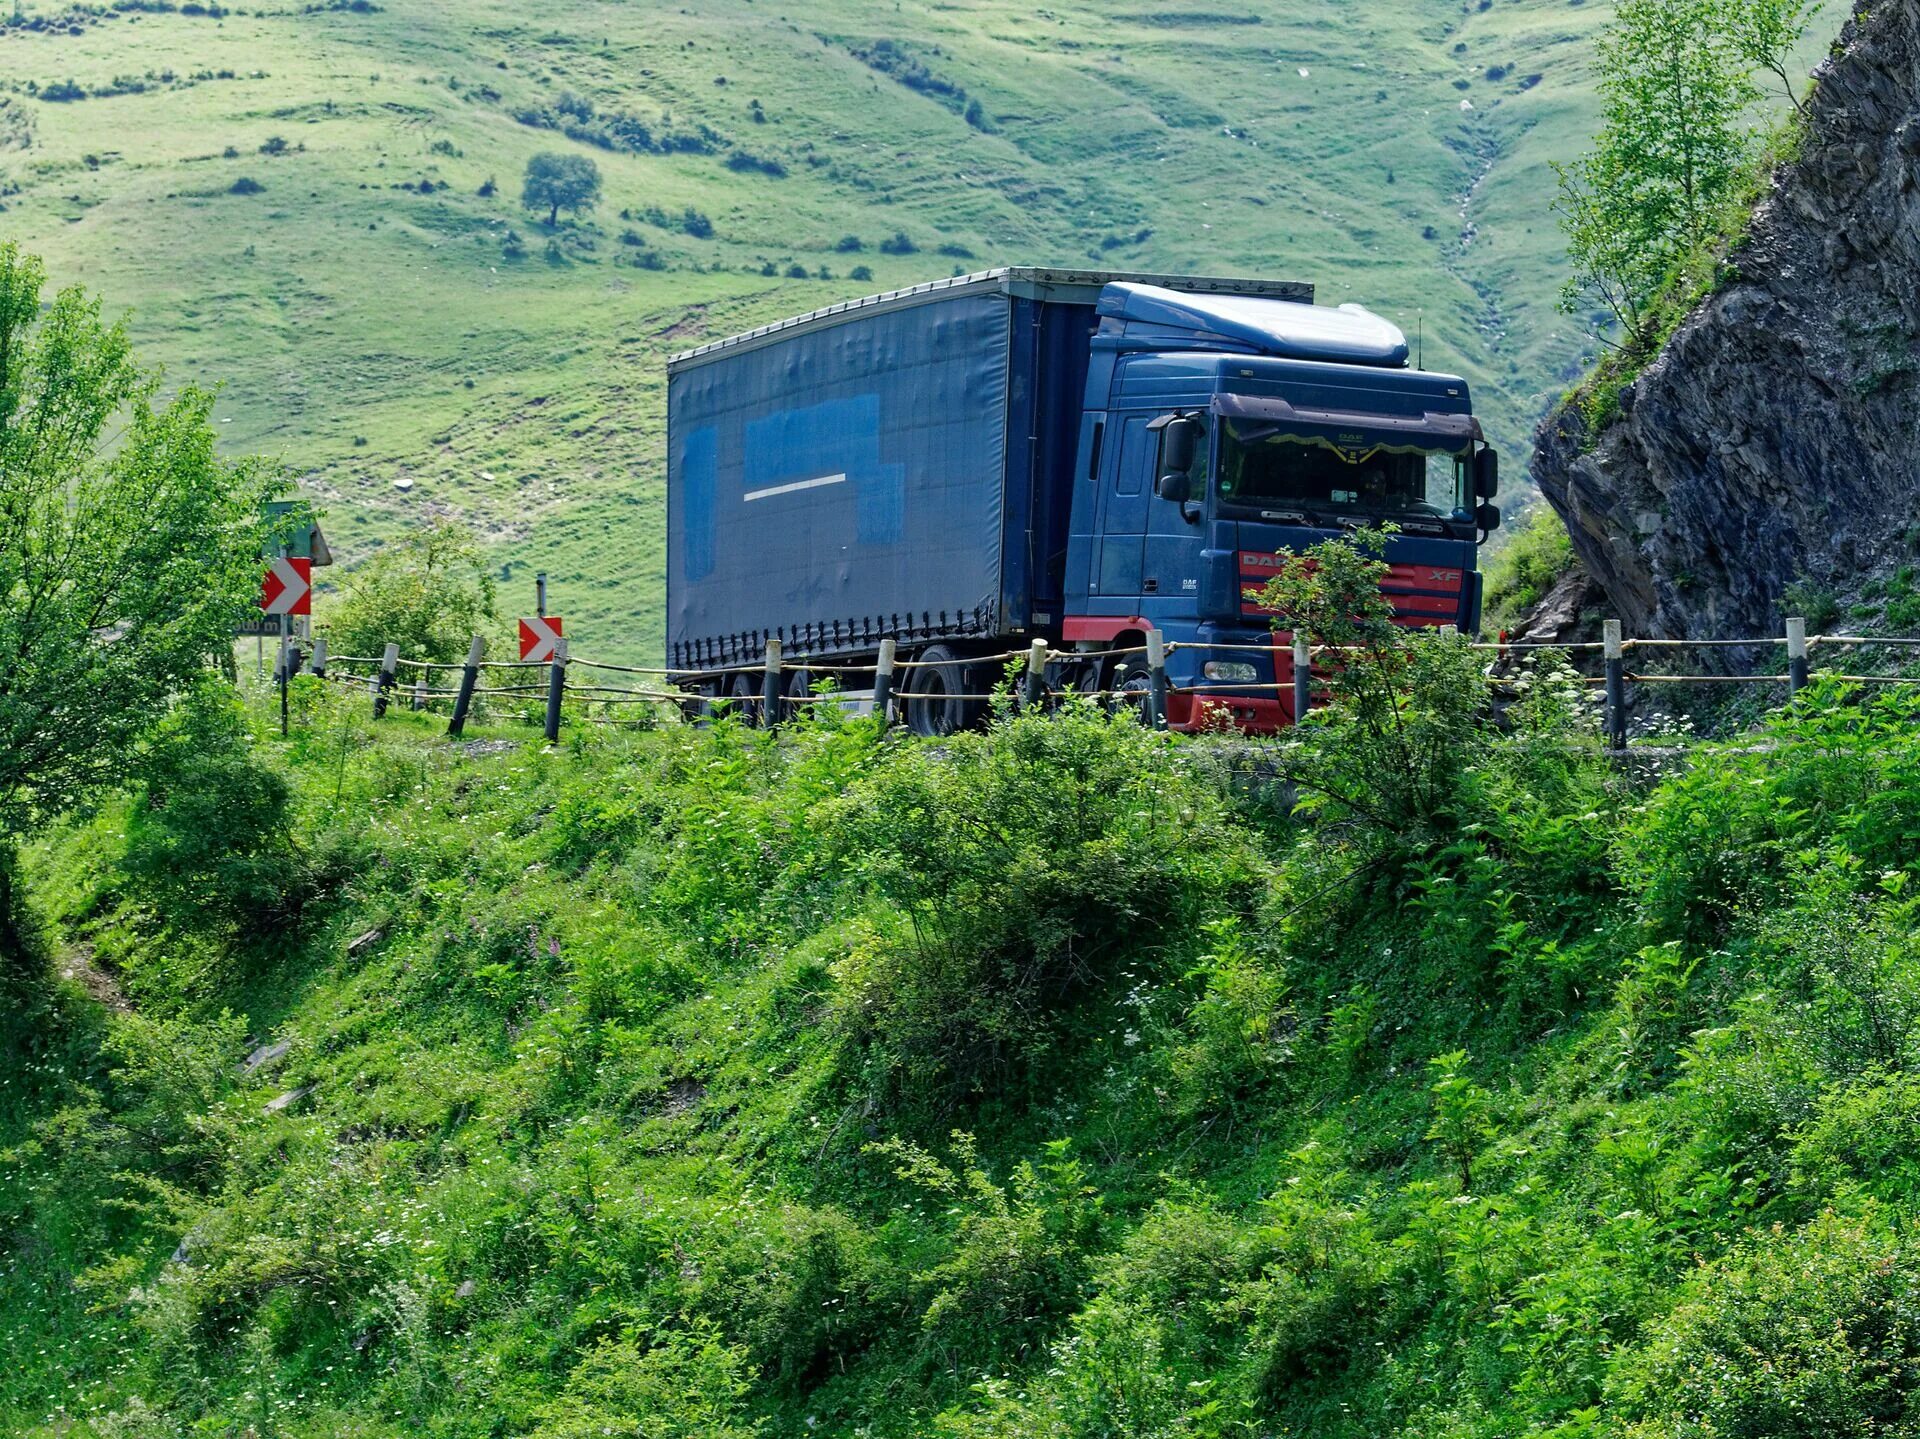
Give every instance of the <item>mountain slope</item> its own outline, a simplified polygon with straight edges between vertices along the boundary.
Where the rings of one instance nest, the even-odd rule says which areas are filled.
[[[237,9],[156,3],[99,13],[35,3],[0,31],[0,227],[133,314],[138,340],[179,375],[224,380],[228,444],[280,454],[330,506],[330,532],[349,563],[429,509],[467,513],[493,541],[520,603],[538,566],[597,654],[654,654],[660,645],[662,360],[690,343],[868,291],[990,265],[1051,263],[1279,275],[1315,280],[1325,301],[1361,300],[1424,336],[1425,362],[1474,379],[1493,434],[1511,450],[1580,357],[1576,334],[1551,311],[1559,264],[1546,160],[1576,148],[1589,121],[1584,55],[1594,13],[1540,0],[1359,7],[1323,1],[1213,9],[1163,3],[935,6],[711,0],[676,8],[622,4],[352,3]],[[606,179],[599,211],[553,236],[515,203],[525,159],[542,148],[590,154]],[[916,252],[880,252],[898,232]]]

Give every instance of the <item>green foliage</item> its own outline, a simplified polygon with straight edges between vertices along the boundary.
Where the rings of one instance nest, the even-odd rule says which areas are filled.
[[[1533,505],[1521,523],[1503,532],[1503,543],[1484,565],[1483,632],[1498,633],[1515,627],[1575,563],[1571,540],[1559,515],[1545,503]]]
[[[206,923],[235,925],[257,931],[285,921],[302,903],[305,871],[291,834],[290,791],[284,778],[254,753],[245,711],[228,684],[209,679],[190,692],[147,740],[134,767],[135,789],[128,813],[124,867],[132,883],[174,923],[189,929]]]
[[[1191,925],[1257,873],[1250,855],[1213,821],[1219,801],[1180,767],[1172,750],[1127,715],[1105,715],[1087,704],[1052,717],[1022,714],[987,736],[954,735],[939,766],[898,752],[831,812],[843,858],[899,916],[875,929],[841,967],[837,1020],[862,1056],[866,1081],[889,1102],[940,1108],[989,1091],[1003,1093],[1042,1074],[1079,1002],[1114,982],[1120,956],[1149,935]]]
[[[1303,789],[1302,806],[1311,812],[1365,823],[1381,843],[1416,854],[1444,841],[1456,825],[1463,782],[1476,748],[1490,727],[1486,680],[1466,638],[1453,631],[1405,630],[1394,623],[1391,605],[1381,589],[1386,532],[1363,530],[1348,539],[1325,541],[1289,560],[1258,596],[1260,605],[1277,612],[1276,628],[1302,632],[1329,651],[1325,659],[1331,703],[1298,727],[1281,763],[1288,778]]]
[[[1639,1422],[1621,1426],[1633,1439],[1677,1439],[1684,1435],[1766,1435],[1794,1439],[1841,1434],[1890,1435],[1907,1431],[1920,1404],[1920,1314],[1913,1283],[1915,1259],[1906,1243],[1874,1218],[1827,1213],[1802,1228],[1760,1233],[1695,1278],[1671,1313],[1655,1326],[1643,1353],[1625,1366],[1614,1387],[1621,1410]]]
[[[385,547],[343,579],[340,597],[323,603],[317,618],[335,653],[378,657],[387,643],[398,643],[402,658],[449,663],[465,656],[473,634],[484,631],[496,616],[496,583],[475,536],[456,520],[432,520],[398,542]]]
[[[745,1351],[725,1343],[714,1324],[696,1321],[690,1328],[658,1331],[643,1345],[630,1338],[602,1341],[590,1348],[569,1374],[563,1394],[543,1411],[534,1439],[596,1439],[612,1433],[639,1439],[751,1439],[762,1427],[745,1416],[744,1402],[750,1389]]]
[[[523,179],[522,205],[529,210],[547,209],[549,226],[555,225],[561,208],[577,215],[596,206],[602,191],[599,168],[591,158],[571,153],[539,152],[528,159]]]
[[[788,729],[583,730],[557,749],[482,725],[472,750],[401,710],[371,728],[362,697],[306,694],[287,742],[203,694],[180,706],[141,751],[153,773],[22,850],[24,879],[75,985],[40,999],[27,1040],[0,1061],[0,1323],[0,1428],[49,1436],[83,1411],[95,1432],[755,1435],[1133,1436],[1890,1433],[1908,1422],[1920,1023],[1912,816],[1920,731],[1908,703],[1818,683],[1751,744],[1696,747],[1673,773],[1628,783],[1599,759],[1576,683],[1550,661],[1523,675],[1504,724],[1470,727],[1443,812],[1417,846],[1353,810],[1282,803],[1262,746],[1167,737],[1085,705],[927,744],[821,705]],[[235,797],[221,845],[172,825],[195,878],[176,901],[139,852],[152,790],[186,784]],[[220,920],[279,858],[283,822],[331,887],[266,941]],[[1332,555],[1315,602],[1330,633],[1365,590],[1365,557]],[[284,809],[262,808],[245,764],[279,778]],[[1388,716],[1420,703],[1406,667]]]
[[[61,290],[43,310],[44,266],[9,243],[0,246],[0,846],[121,775],[127,749],[174,695],[228,651],[235,624],[259,590],[262,504],[275,486],[266,468],[215,457],[211,394],[188,385],[160,405],[160,377],[136,364],[124,324],[103,322],[100,304],[76,287]]]
[[[1665,277],[1709,237],[1720,209],[1741,181],[1751,142],[1744,115],[1757,96],[1748,77],[1753,64],[1743,44],[1743,5],[1724,0],[1622,0],[1598,47],[1603,122],[1591,151],[1560,170],[1560,208],[1574,269],[1562,307],[1577,314],[1592,297],[1604,303],[1627,334],[1640,331],[1648,302]],[[1770,30],[1764,44],[1777,53],[1791,48]],[[1770,21],[1785,24],[1777,5],[1765,7]]]

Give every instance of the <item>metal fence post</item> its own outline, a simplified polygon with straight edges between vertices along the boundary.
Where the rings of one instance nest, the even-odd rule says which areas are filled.
[[[316,678],[326,678],[327,662],[327,641],[323,635],[314,639],[311,669]]]
[[[1045,672],[1048,650],[1047,642],[1043,639],[1036,639],[1031,642],[1027,659],[1023,688],[1023,707],[1030,711],[1041,707],[1046,695]]]
[[[1785,622],[1785,631],[1788,661],[1789,696],[1796,695],[1807,686],[1809,675],[1808,648],[1805,619],[1801,617],[1788,617]]]
[[[873,711],[879,718],[883,730],[891,723],[892,696],[897,647],[896,639],[888,637],[880,642],[876,665],[873,698]]]
[[[462,735],[479,676],[479,667],[485,651],[485,641],[481,635],[475,634],[472,639],[467,660],[464,666],[452,717],[447,732],[450,737],[458,738]]]
[[[765,654],[761,722],[763,727],[771,729],[776,726],[781,717],[781,641],[770,637],[765,643]]]
[[[394,685],[399,647],[397,643],[390,643],[385,646],[379,671],[373,683],[373,715],[376,720],[384,717],[388,707],[390,691]]]
[[[545,720],[545,737],[548,743],[556,743],[559,737],[562,705],[564,694],[568,647],[566,639],[562,638],[556,641],[550,671]]]
[[[1147,632],[1146,645],[1149,674],[1149,723],[1155,730],[1165,730],[1168,726],[1167,702],[1168,698],[1168,685],[1165,664],[1165,650],[1162,632],[1155,628]]]
[[[1303,722],[1310,714],[1312,681],[1311,668],[1311,646],[1308,638],[1304,632],[1296,631],[1292,643],[1292,677],[1294,704],[1294,722],[1296,726]]]
[[[1616,752],[1625,750],[1627,729],[1626,712],[1624,646],[1621,621],[1613,619],[1604,621],[1603,632],[1605,663],[1605,690],[1606,702],[1605,729],[1608,748]]]

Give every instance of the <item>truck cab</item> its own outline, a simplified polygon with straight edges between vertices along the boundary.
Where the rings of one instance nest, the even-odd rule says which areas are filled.
[[[1386,589],[1400,624],[1477,629],[1481,602],[1476,547],[1497,524],[1497,457],[1485,443],[1462,378],[1410,369],[1407,341],[1396,327],[1356,306],[1330,308],[1268,298],[1182,293],[1123,281],[1102,288],[1090,353],[1061,587],[1063,645],[1088,658],[1069,666],[1071,684],[1097,692],[1145,686],[1144,674],[1107,650],[1125,649],[1150,628],[1171,642],[1169,722],[1182,730],[1226,722],[1256,733],[1291,724],[1290,634],[1278,633],[1253,597],[1290,554],[1354,529],[1391,524]]]

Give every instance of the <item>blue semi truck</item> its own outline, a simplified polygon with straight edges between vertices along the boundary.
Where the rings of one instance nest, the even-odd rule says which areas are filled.
[[[1179,645],[1167,659],[1173,728],[1229,721],[1250,732],[1271,732],[1293,720],[1287,643],[1252,596],[1289,553],[1362,525],[1393,522],[1386,589],[1401,623],[1478,628],[1477,547],[1496,525],[1497,456],[1485,443],[1463,379],[1414,369],[1401,331],[1357,306],[1316,307],[1311,286],[1288,282],[1006,268],[852,301],[679,354],[668,363],[668,658],[691,692],[751,704],[761,680],[745,670],[778,638],[797,694],[814,679],[804,663],[868,663],[884,638],[916,661],[904,716],[919,733],[946,733],[977,720],[1005,653],[1042,637],[1064,654],[1053,683],[1094,693],[1146,688],[1143,662],[1121,654],[1154,628]]]

